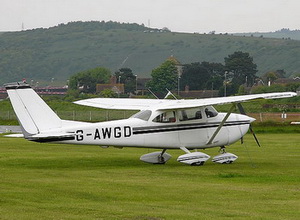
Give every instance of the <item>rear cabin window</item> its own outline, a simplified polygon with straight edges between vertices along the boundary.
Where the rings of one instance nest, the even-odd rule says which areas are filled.
[[[180,110],[179,113],[179,120],[182,121],[193,120],[202,119],[202,114],[200,109],[198,108],[192,108],[194,109],[190,109]]]
[[[175,113],[174,111],[168,111],[170,112],[165,112],[160,114],[153,119],[153,122],[164,123],[171,123],[176,122],[176,118]]]

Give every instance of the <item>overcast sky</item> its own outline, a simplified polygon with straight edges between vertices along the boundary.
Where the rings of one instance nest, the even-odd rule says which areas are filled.
[[[17,31],[22,30],[22,22],[24,29],[45,28],[72,21],[107,21],[111,20],[113,21],[135,23],[149,25],[154,28],[159,28],[168,27],[171,31],[186,32],[197,32],[202,33],[210,31],[236,33],[236,32],[275,31],[283,28],[300,29],[300,0],[0,0],[0,31]]]

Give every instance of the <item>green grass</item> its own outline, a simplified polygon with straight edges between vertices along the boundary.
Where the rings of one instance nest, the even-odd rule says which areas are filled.
[[[255,133],[259,133],[259,134],[263,133],[274,134],[289,133],[287,134],[295,133],[299,135],[300,133],[300,126],[298,125],[292,125],[285,123],[286,124],[280,123],[271,123],[267,122],[265,123],[253,123],[252,126],[254,130]],[[272,124],[274,125],[271,125]]]
[[[201,167],[192,167],[176,162],[176,158],[184,152],[178,150],[168,151],[173,157],[166,165],[151,165],[138,161],[141,155],[153,151],[146,149],[103,149],[96,146],[89,146],[42,144],[35,143],[20,139],[0,137],[0,207],[1,219],[131,219],[135,220],[146,219],[150,220],[165,219],[299,219],[300,207],[299,187],[300,183],[300,150],[299,146],[300,134],[258,134],[259,138],[263,147],[256,147],[252,137],[247,134],[244,147],[238,143],[227,149],[240,157],[235,163],[228,165],[215,164],[210,161]],[[208,149],[204,152],[213,156],[218,154],[217,149]]]

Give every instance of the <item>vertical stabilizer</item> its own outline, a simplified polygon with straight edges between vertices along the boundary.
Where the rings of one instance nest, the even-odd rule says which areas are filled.
[[[56,114],[41,98],[28,84],[21,82],[17,83],[13,83],[7,84],[5,86],[14,110],[21,125],[24,131],[24,135],[25,137],[29,135],[38,134],[44,131],[50,131],[53,129],[61,128],[62,122],[60,118]]]

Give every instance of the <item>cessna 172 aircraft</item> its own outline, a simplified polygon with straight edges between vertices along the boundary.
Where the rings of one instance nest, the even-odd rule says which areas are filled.
[[[27,83],[19,82],[5,85],[11,102],[23,131],[23,136],[30,141],[41,142],[50,142],[72,144],[80,144],[122,147],[135,147],[160,149],[162,151],[145,154],[139,160],[154,164],[163,164],[171,158],[170,154],[166,153],[166,149],[182,149],[185,153],[177,158],[178,162],[193,165],[203,165],[211,156],[201,152],[191,152],[191,150],[219,147],[223,151],[212,159],[217,163],[230,163],[237,159],[236,155],[225,152],[225,147],[239,140],[247,133],[248,129],[252,131],[251,124],[255,119],[246,115],[241,103],[252,100],[285,98],[295,96],[297,93],[290,92],[261,94],[227,97],[187,100],[142,99],[93,98],[74,102],[77,104],[108,109],[138,110],[140,111],[127,119],[95,123],[61,120],[57,115],[38,95]],[[218,113],[212,105],[220,105],[229,103],[233,104],[227,113]],[[233,113],[237,106],[242,114]],[[259,143],[254,134],[255,140]]]

